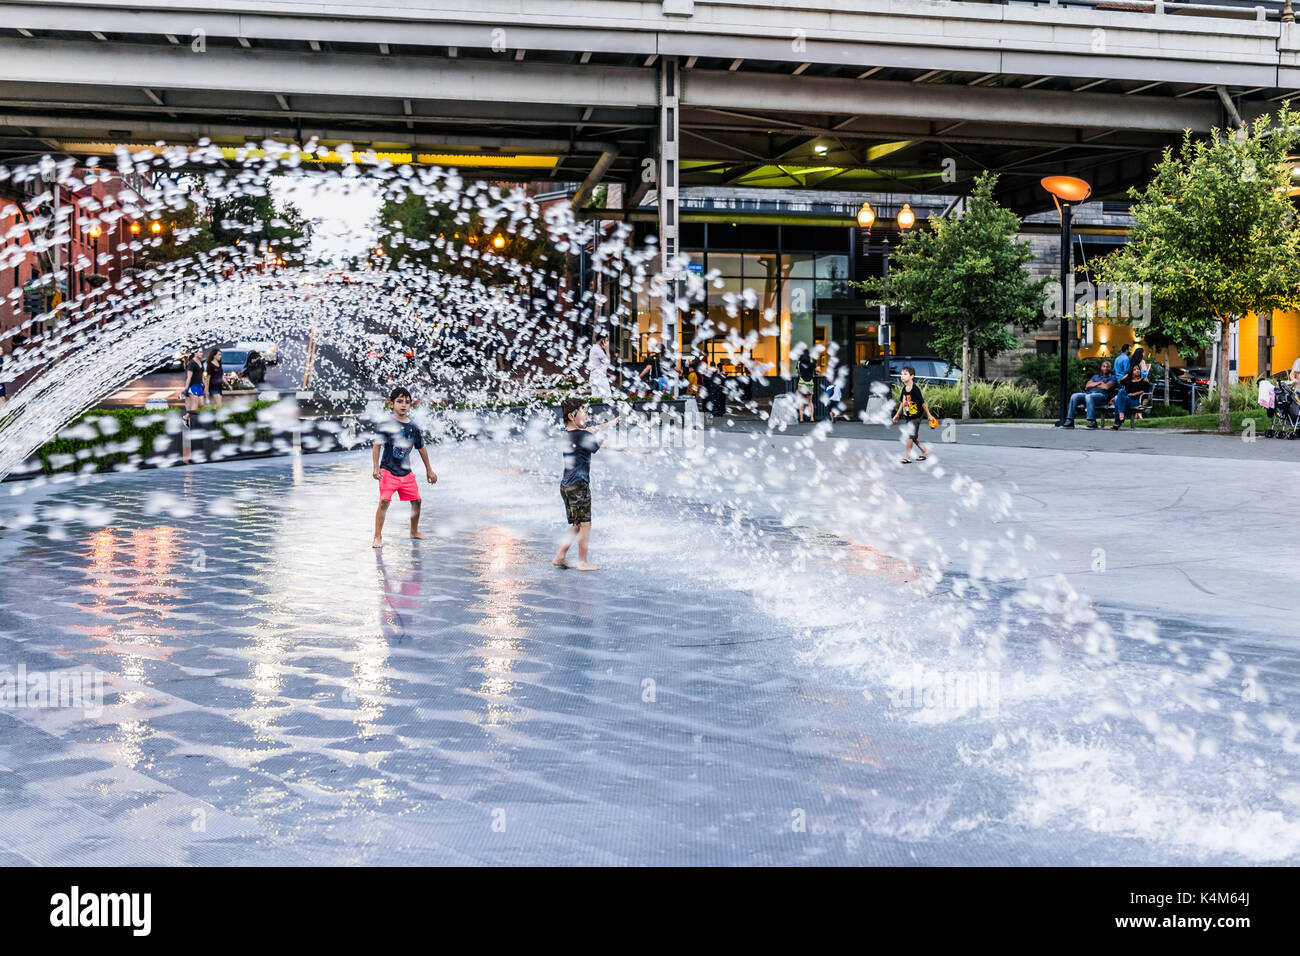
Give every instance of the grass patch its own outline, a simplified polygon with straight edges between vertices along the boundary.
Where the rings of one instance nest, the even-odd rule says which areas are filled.
[[[1138,428],[1159,428],[1217,432],[1219,424],[1219,416],[1217,411],[1211,413],[1188,414],[1161,416],[1139,420],[1136,424]],[[1248,410],[1230,412],[1230,428],[1233,433],[1241,433],[1244,429],[1246,420],[1253,420],[1256,433],[1262,435],[1271,425],[1272,421],[1264,410],[1257,407],[1252,411]]]

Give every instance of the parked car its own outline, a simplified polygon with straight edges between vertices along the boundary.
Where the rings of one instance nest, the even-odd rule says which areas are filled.
[[[268,365],[275,365],[279,363],[278,349],[275,343],[268,340],[244,340],[234,344],[233,348],[246,352],[255,351],[261,354]]]
[[[1191,411],[1203,400],[1211,386],[1208,367],[1183,367],[1173,366],[1169,384],[1169,403]],[[1153,366],[1151,373],[1153,401],[1163,402],[1165,394],[1161,366]]]
[[[962,371],[959,367],[937,356],[907,355],[870,360],[866,364],[866,376],[868,381],[883,381],[887,380],[891,383],[901,382],[901,371],[903,367],[910,366],[915,369],[916,378],[921,384],[950,385],[960,384]]]
[[[222,359],[222,368],[227,373],[233,372],[243,374],[250,350],[241,346],[229,348],[224,347],[220,348]]]

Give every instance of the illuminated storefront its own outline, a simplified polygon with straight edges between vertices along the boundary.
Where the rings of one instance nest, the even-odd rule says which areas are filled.
[[[884,239],[897,248],[897,226],[883,220],[874,230],[869,246],[854,220],[862,195],[810,202],[806,195],[798,202],[772,200],[769,195],[760,199],[712,198],[691,204],[689,195],[684,202],[680,247],[691,258],[691,270],[701,275],[718,272],[703,298],[692,302],[690,312],[682,316],[679,342],[686,353],[694,347],[712,363],[723,362],[729,373],[737,373],[736,360],[749,359],[767,375],[788,377],[793,360],[805,349],[813,349],[823,373],[832,345],[840,363],[860,364],[889,351],[878,343],[879,306],[868,306],[853,282],[882,273]],[[659,301],[643,290],[635,302],[635,333],[626,342],[624,361],[637,360],[662,339]],[[893,309],[895,352],[925,348],[929,331]],[[919,216],[932,211],[921,197]],[[882,208],[888,208],[890,200],[871,197]],[[753,344],[739,350],[736,340]]]

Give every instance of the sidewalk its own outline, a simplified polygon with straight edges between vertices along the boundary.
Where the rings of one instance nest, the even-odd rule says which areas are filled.
[[[1045,424],[982,422],[942,426],[938,430],[922,429],[921,441],[941,445],[947,435],[957,444],[1046,449],[1091,452],[1111,452],[1210,458],[1300,462],[1300,443],[1256,436],[1254,441],[1245,441],[1240,434],[1226,436],[1161,429],[1089,430],[1085,428],[1061,429]],[[901,432],[896,428],[845,421],[831,425],[826,433],[829,437],[899,442]],[[767,422],[744,419],[717,419],[713,427],[715,431],[768,432]],[[773,429],[774,433],[798,437],[828,426],[822,423],[799,424]]]

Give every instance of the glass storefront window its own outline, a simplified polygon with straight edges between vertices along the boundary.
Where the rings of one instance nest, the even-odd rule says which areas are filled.
[[[819,255],[816,260],[817,296],[822,298],[845,297],[850,294],[848,279],[849,272],[847,255]]]
[[[746,279],[775,278],[779,272],[779,263],[780,257],[774,253],[763,253],[759,254],[743,254],[743,274]]]
[[[815,255],[808,253],[793,253],[782,255],[782,273],[785,277],[795,279],[810,279],[814,277],[814,271]]]
[[[823,255],[816,256],[815,276],[819,279],[828,279],[840,277],[847,277],[848,271],[847,255]]]
[[[801,343],[806,347],[811,347],[813,343],[814,280],[810,278],[798,279],[787,279],[782,285],[780,322],[781,328],[781,353],[780,362],[782,374],[789,374],[789,358],[795,346]],[[809,257],[808,270],[811,274],[811,257]]]
[[[743,275],[742,268],[743,255],[739,253],[729,253],[709,252],[706,264],[706,271],[718,270],[723,277],[739,277]]]

